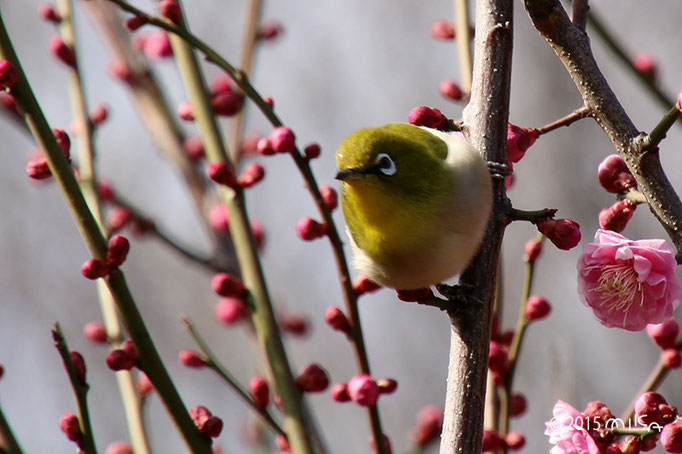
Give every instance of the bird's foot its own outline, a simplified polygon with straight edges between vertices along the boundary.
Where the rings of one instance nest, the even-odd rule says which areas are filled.
[[[497,179],[503,179],[507,176],[511,175],[512,173],[509,163],[502,163],[490,161],[487,161],[487,165],[491,174],[492,178]]]
[[[436,286],[436,288],[440,294],[447,298],[450,302],[454,303],[452,307],[463,306],[467,306],[471,305],[471,302],[480,303],[478,299],[472,297],[475,286],[468,284],[464,284],[450,285],[441,283]]]

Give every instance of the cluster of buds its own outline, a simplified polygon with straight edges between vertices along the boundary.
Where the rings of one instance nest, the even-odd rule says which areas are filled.
[[[136,348],[131,339],[127,339],[122,342],[120,348],[110,351],[106,359],[107,366],[113,371],[130,370],[138,364],[138,353]]]
[[[608,192],[622,195],[637,188],[637,183],[634,177],[623,160],[619,155],[614,154],[606,157],[600,164],[598,168],[598,179],[603,188]],[[625,198],[605,208],[599,214],[599,224],[602,229],[618,232],[622,232],[633,215],[637,205],[636,202],[628,198]]]
[[[43,180],[51,177],[52,176],[47,159],[42,152],[37,152],[30,157],[27,163],[26,172],[29,177],[36,180]],[[53,134],[68,163],[70,160],[70,147],[71,143],[68,134],[63,129],[57,128],[53,128]]]
[[[374,378],[367,374],[360,374],[353,377],[346,383],[338,383],[331,388],[330,393],[333,400],[340,403],[352,401],[361,406],[374,406],[381,394],[390,394],[396,391],[398,385],[396,380],[389,378],[383,378],[375,381]]]
[[[274,128],[269,137],[263,137],[259,139],[256,145],[256,151],[262,155],[273,155],[279,153],[290,153],[296,149],[296,136],[290,128],[283,126]]]
[[[129,251],[130,247],[129,241],[121,235],[114,235],[109,241],[107,251],[107,260],[93,258],[86,261],[81,267],[81,271],[84,276],[89,279],[98,279],[106,276],[115,268],[120,266],[125,260]]]
[[[667,321],[659,324],[649,324],[646,328],[647,333],[662,350],[660,358],[664,366],[669,369],[676,369],[682,367],[682,355],[677,347],[676,342],[679,332],[679,325],[676,320],[671,319]]]

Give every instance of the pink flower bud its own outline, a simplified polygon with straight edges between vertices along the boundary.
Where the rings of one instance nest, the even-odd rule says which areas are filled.
[[[10,61],[6,60],[0,60],[0,90],[11,89],[17,83],[18,79],[18,75],[15,67]]]
[[[383,444],[386,454],[392,454],[392,449],[390,441],[388,437],[384,434],[382,436]],[[371,436],[369,442],[371,450],[375,453],[378,452],[376,442],[373,436]]]
[[[82,265],[81,270],[83,276],[87,278],[92,280],[104,277],[110,273],[111,269],[110,264],[102,260],[93,258],[88,260]]]
[[[499,343],[491,340],[489,354],[489,359],[488,368],[492,371],[501,374],[505,374],[509,364],[508,351],[506,347]]]
[[[419,410],[416,416],[416,420],[412,430],[411,437],[415,445],[422,447],[435,440],[439,437],[442,429],[443,411],[438,407],[434,405],[428,405]]]
[[[130,249],[130,245],[128,240],[124,236],[120,235],[115,235],[108,241],[107,258],[109,263],[113,266],[120,266],[125,260]]]
[[[80,385],[85,385],[86,381],[86,368],[85,364],[84,359],[81,354],[77,351],[73,349],[69,351],[70,356],[75,372],[77,380]]]
[[[307,319],[301,315],[291,314],[284,314],[278,316],[278,321],[281,329],[285,332],[294,335],[299,336],[303,336],[307,334],[309,329],[309,325]]]
[[[509,123],[507,133],[507,160],[511,163],[516,163],[522,158],[529,147],[533,145],[536,140],[540,135],[539,130],[532,128],[523,128]]]
[[[507,347],[511,346],[512,341],[515,334],[514,330],[507,330],[499,334],[495,340],[499,342],[501,344]]]
[[[212,96],[211,103],[214,113],[219,116],[231,116],[236,114],[243,107],[243,95],[235,93],[222,91],[224,92],[219,92]]]
[[[606,157],[598,166],[598,179],[603,188],[608,192],[613,193],[618,193],[626,191],[637,186],[637,182],[624,161],[618,154],[613,154]]]
[[[133,74],[132,70],[126,61],[121,59],[113,59],[108,62],[107,69],[110,76],[116,79],[130,84],[133,80]]]
[[[650,391],[641,395],[636,401],[634,407],[638,422],[644,425],[655,423],[662,425],[666,424],[674,420],[677,415],[677,409],[666,402],[665,398],[656,392]]]
[[[90,122],[94,125],[100,125],[105,121],[108,116],[108,110],[106,105],[102,104],[98,104],[93,108],[89,114],[89,118]]]
[[[377,381],[377,384],[380,394],[391,394],[397,390],[398,384],[396,380],[389,378],[382,378]]]
[[[53,128],[53,133],[57,142],[65,156],[67,160],[70,158],[70,140],[68,134],[62,129],[57,128]]]
[[[682,112],[682,92],[681,90],[678,94],[676,105],[679,111]]]
[[[623,199],[601,210],[598,217],[600,227],[605,230],[610,230],[616,232],[622,232],[633,215],[637,205],[630,199]]]
[[[533,262],[537,260],[542,250],[542,243],[536,239],[531,239],[526,243],[524,248],[525,252],[524,262]]]
[[[504,447],[505,443],[504,439],[502,439],[497,431],[484,430],[483,437],[482,448],[482,452],[492,451],[496,451]]]
[[[108,337],[105,326],[102,322],[88,322],[84,327],[84,337],[90,342],[94,344],[104,344],[108,342]]]
[[[632,60],[632,64],[637,71],[641,73],[654,82],[657,80],[658,72],[658,67],[652,55],[648,53],[642,52],[635,55]]]
[[[201,406],[197,406],[190,409],[190,416],[201,433],[209,437],[214,438],[218,436],[222,430],[223,424],[221,419],[214,416],[211,413],[206,407]]]
[[[131,338],[126,338],[121,344],[121,349],[131,355],[136,361],[138,357],[138,352],[134,343]]]
[[[348,334],[350,331],[350,323],[345,315],[339,307],[333,306],[329,306],[325,311],[324,317],[328,325],[333,329]]]
[[[510,412],[512,417],[518,417],[522,415],[526,412],[527,408],[527,401],[524,395],[520,393],[513,392],[511,393]]]
[[[296,380],[297,385],[305,392],[320,392],[325,390],[329,385],[329,379],[327,373],[319,364],[313,363],[301,370]]]
[[[455,29],[453,23],[446,20],[438,20],[431,25],[430,31],[431,35],[434,39],[445,40],[451,40],[455,38]]]
[[[534,295],[530,296],[526,302],[525,311],[525,316],[528,321],[533,321],[542,319],[548,316],[551,310],[551,307],[549,303],[546,299],[538,295]]]
[[[273,155],[277,153],[272,146],[272,141],[268,138],[261,138],[257,143],[256,149],[259,154],[264,155]]]
[[[180,351],[178,357],[181,364],[186,367],[193,368],[202,368],[208,364],[206,362],[197,351],[186,349]]]
[[[213,162],[208,165],[208,174],[210,179],[219,184],[232,188],[236,186],[236,177],[233,169],[225,162],[219,162]]]
[[[309,241],[317,239],[322,237],[326,235],[327,231],[326,225],[318,222],[313,219],[309,217],[304,217],[299,220],[296,226],[297,235],[301,239],[305,241]]]
[[[517,431],[511,431],[506,435],[504,440],[507,446],[511,450],[518,450],[524,447],[525,443],[525,437],[521,432]]]
[[[264,22],[260,24],[257,31],[257,35],[258,39],[265,40],[272,40],[276,38],[281,34],[283,29],[282,24],[278,21],[274,20],[270,20]]]
[[[600,401],[590,401],[587,405],[583,413],[584,421],[590,421],[590,425],[586,427],[587,432],[591,435],[594,440],[602,444],[607,444],[614,440],[614,434],[609,431],[605,431],[604,428],[613,421],[613,415],[610,409],[605,404]]]
[[[320,156],[321,150],[320,145],[316,143],[312,143],[307,145],[304,149],[304,155],[306,160],[311,160],[316,158]]]
[[[273,130],[270,136],[270,140],[272,144],[273,149],[278,153],[287,153],[293,151],[295,148],[295,136],[292,130],[288,127],[280,126]]]
[[[679,351],[675,348],[666,348],[661,353],[661,361],[666,368],[671,369],[678,369],[682,364],[682,357]]]
[[[439,87],[439,91],[441,95],[445,98],[450,99],[455,101],[459,101],[462,99],[463,95],[462,91],[458,84],[454,80],[450,79],[445,79],[440,83]]]
[[[104,179],[100,179],[97,183],[97,190],[99,198],[103,202],[112,202],[115,198],[114,191],[109,181]]]
[[[661,437],[660,438],[662,447],[669,453],[682,453],[682,421],[676,421],[669,424],[665,425],[661,433]]]
[[[136,365],[137,361],[136,357],[135,357],[128,352],[122,349],[112,350],[107,356],[106,361],[108,367],[113,371],[130,370]]]
[[[212,276],[211,284],[214,292],[220,296],[227,297],[244,297],[246,294],[246,289],[242,281],[238,278],[228,273],[219,273]]]
[[[235,91],[232,81],[231,76],[223,72],[222,72],[215,75],[211,81],[210,86],[210,92],[211,96],[221,93],[234,93]]]
[[[569,250],[576,246],[581,241],[580,226],[575,222],[568,219],[560,219],[556,220],[551,218],[545,218],[538,221],[537,224],[538,230],[543,234],[558,248],[564,250]]]
[[[107,230],[113,233],[122,229],[132,220],[132,214],[128,208],[120,206],[117,206],[110,210],[106,218],[105,225]]]
[[[288,441],[285,437],[280,434],[278,434],[276,438],[276,444],[277,448],[281,450],[281,453],[291,453],[290,450],[290,446]]]
[[[244,319],[249,316],[249,311],[243,298],[227,297],[228,298],[223,298],[215,305],[214,314],[216,320],[227,325],[230,325]]]
[[[255,405],[259,408],[265,408],[269,403],[269,388],[268,384],[265,379],[259,376],[254,376],[249,383],[249,393]]]
[[[333,211],[338,205],[338,197],[336,191],[330,186],[324,185],[319,187],[319,190],[325,205],[329,211]]]
[[[136,389],[139,395],[144,397],[153,390],[153,386],[147,375],[143,372],[140,372],[136,380]]]
[[[373,378],[367,374],[361,374],[353,377],[351,379],[348,383],[348,393],[352,400],[359,405],[364,406],[371,406],[375,405],[379,395],[379,389]]]
[[[185,121],[191,122],[195,121],[194,110],[193,105],[189,102],[183,102],[178,106],[177,113],[180,118]]]
[[[265,233],[263,227],[259,221],[251,219],[250,224],[251,229],[257,249],[261,250],[264,246],[265,238]]]
[[[239,177],[237,181],[239,185],[244,188],[250,187],[258,183],[264,178],[265,174],[265,170],[262,164],[258,163],[251,163],[243,170]]]
[[[191,136],[186,138],[183,142],[183,149],[188,159],[193,162],[196,162],[205,157],[205,153],[203,144],[200,138],[195,136]]]
[[[651,324],[647,325],[646,330],[647,334],[655,341],[658,346],[665,349],[674,347],[679,331],[679,324],[675,319],[671,319],[665,322],[657,324]]]
[[[260,152],[258,149],[258,143],[263,137],[261,133],[256,131],[249,131],[243,138],[241,142],[240,148],[240,152],[245,155],[250,155],[256,152]]]
[[[447,118],[437,109],[424,106],[420,106],[412,109],[409,114],[409,123],[418,126],[423,126],[441,130],[447,123]]]
[[[181,9],[178,3],[174,0],[161,0],[159,7],[162,15],[168,19],[175,24],[180,23],[181,17]]]
[[[135,31],[137,30],[147,23],[147,20],[144,18],[138,15],[127,18],[124,23],[124,27],[131,31]]]
[[[70,441],[77,442],[81,441],[83,436],[79,423],[78,417],[72,413],[64,413],[60,418],[59,424],[60,428]]]
[[[107,446],[104,454],[133,454],[133,451],[129,444],[122,441],[117,441],[112,443]]]
[[[214,232],[229,235],[229,217],[226,209],[224,205],[218,203],[211,208],[209,214],[209,223]]]
[[[330,391],[330,395],[334,401],[341,403],[347,402],[351,400],[350,396],[348,393],[348,388],[346,383],[338,383],[333,386]]]
[[[272,97],[268,96],[264,96],[263,99],[263,100],[267,106],[268,105],[271,108],[275,107],[274,106],[274,101]]]
[[[169,57],[173,55],[173,53],[169,37],[165,31],[157,30],[147,36],[144,42],[143,50],[146,56],[152,60]]]
[[[61,21],[61,17],[52,4],[44,3],[39,5],[38,12],[39,15],[43,20],[57,24]]]
[[[38,156],[28,161],[26,168],[26,172],[29,177],[36,180],[43,180],[51,177],[52,176],[47,160],[44,156]]]
[[[352,284],[354,292],[359,296],[366,293],[371,293],[376,291],[382,288],[377,284],[370,280],[367,276],[361,274],[354,278]]]
[[[16,104],[16,101],[13,96],[5,92],[0,90],[0,107],[4,109],[9,113],[15,116],[19,117],[19,111]]]
[[[433,296],[433,291],[429,288],[420,288],[422,289],[401,290],[397,290],[397,296],[401,301],[410,302],[419,302],[423,300],[427,299]]]
[[[63,63],[69,66],[74,67],[76,63],[76,57],[73,49],[66,44],[59,35],[55,35],[50,38],[48,45],[49,50],[52,55]]]

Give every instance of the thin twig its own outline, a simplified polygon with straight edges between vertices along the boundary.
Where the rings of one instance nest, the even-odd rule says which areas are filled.
[[[590,9],[589,5],[588,0],[573,0],[571,4],[571,20],[575,25],[585,31],[586,22],[587,24],[588,13]]]
[[[651,152],[657,150],[659,143],[665,138],[668,131],[679,117],[682,116],[682,112],[675,104],[670,110],[652,130],[644,140],[643,145],[644,149]]]
[[[587,107],[584,106],[580,108],[575,110],[571,113],[555,121],[537,129],[541,135],[547,133],[564,126],[568,126],[577,121],[583,118],[590,116],[591,110]]]
[[[463,99],[463,103],[467,102],[470,96],[472,77],[471,33],[469,15],[469,0],[454,0],[455,20],[455,31],[456,29],[455,39],[460,71],[460,86],[464,95]]]
[[[553,217],[557,211],[557,209],[551,209],[545,208],[545,209],[529,211],[512,208],[510,208],[508,214],[508,218],[512,221],[527,221],[535,224],[541,219],[549,217]]]
[[[0,407],[0,447],[5,454],[24,454],[10,426],[8,421],[5,417]]]

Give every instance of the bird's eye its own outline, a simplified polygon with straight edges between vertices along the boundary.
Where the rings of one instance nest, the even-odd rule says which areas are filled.
[[[376,158],[376,164],[379,171],[387,176],[391,176],[395,174],[397,170],[395,163],[388,154],[384,153],[379,153]]]

